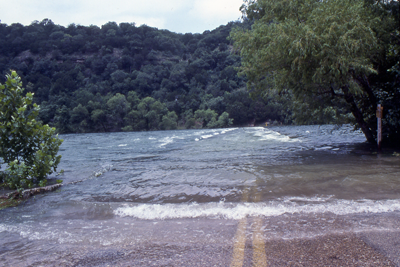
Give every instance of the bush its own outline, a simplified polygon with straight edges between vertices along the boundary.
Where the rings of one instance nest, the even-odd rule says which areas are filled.
[[[7,168],[1,173],[0,178],[8,187],[18,189],[26,187],[31,187],[36,184],[45,185],[47,175],[56,171],[57,166],[60,162],[61,156],[57,154],[60,146],[63,140],[59,139],[55,134],[55,129],[35,120],[39,113],[39,108],[36,104],[32,104],[33,98],[33,93],[27,93],[25,97],[22,95],[23,91],[21,79],[14,70],[8,75],[6,75],[6,81],[4,85],[0,83],[0,156],[3,160],[3,164],[7,164]]]

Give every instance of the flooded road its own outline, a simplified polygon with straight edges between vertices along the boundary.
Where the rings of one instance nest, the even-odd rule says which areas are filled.
[[[365,244],[374,246],[394,264],[400,264],[396,258],[395,243],[386,248],[382,238],[388,244],[400,231],[400,158],[392,150],[379,155],[364,142],[365,138],[360,132],[353,132],[350,126],[292,126],[294,127],[246,128],[128,133],[79,134],[61,136],[64,140],[60,153],[63,157],[60,166],[65,172],[62,177],[64,185],[58,191],[36,196],[20,206],[0,211],[0,266],[234,266],[271,265],[272,254],[280,250],[268,250],[280,242],[289,242],[282,246],[293,251],[292,245],[299,240],[325,238],[332,236],[343,238],[352,237],[353,246]]]

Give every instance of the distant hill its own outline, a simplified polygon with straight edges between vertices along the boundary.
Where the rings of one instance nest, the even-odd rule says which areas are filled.
[[[40,22],[36,21],[29,26],[0,24],[0,66],[1,80],[10,69],[16,70],[23,79],[25,88],[35,94],[35,102],[41,105],[40,120],[56,127],[60,133],[81,132],[128,131],[174,129],[178,128],[227,127],[233,125],[245,125],[267,121],[288,121],[289,113],[283,108],[284,102],[274,97],[251,99],[247,90],[245,77],[238,77],[236,67],[240,66],[240,57],[232,51],[232,46],[227,38],[233,27],[250,27],[249,23],[231,22],[212,31],[206,31],[202,34],[179,34],[143,25],[137,28],[134,23],[120,23],[110,22],[100,27],[94,26],[83,26],[71,24],[67,27],[56,25],[50,20],[46,19]]]

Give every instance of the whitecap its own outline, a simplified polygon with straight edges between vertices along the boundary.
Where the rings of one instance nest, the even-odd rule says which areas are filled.
[[[342,215],[368,213],[382,213],[387,212],[400,211],[400,200],[370,200],[366,199],[362,200],[335,200],[315,198],[309,199],[286,199],[286,201],[273,201],[266,203],[262,202],[258,203],[226,203],[226,202],[198,204],[199,203],[181,204],[142,204],[131,206],[120,207],[114,211],[115,215],[123,217],[132,217],[140,219],[149,220],[177,219],[205,217],[209,218],[240,219],[249,216],[278,216],[286,213],[289,214],[301,213],[299,214],[324,213],[330,213],[338,215]]]

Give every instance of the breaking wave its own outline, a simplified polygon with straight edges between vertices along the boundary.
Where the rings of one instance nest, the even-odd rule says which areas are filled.
[[[301,213],[305,214],[316,213],[331,213],[337,215],[342,215],[368,213],[378,213],[400,211],[400,200],[371,200],[367,199],[361,200],[332,200],[329,198],[287,198],[282,201],[277,200],[266,203],[262,202],[256,203],[228,203],[224,202],[200,204],[196,203],[184,204],[150,204],[128,205],[119,208],[114,211],[115,215],[123,217],[132,217],[140,219],[149,220],[188,218],[209,217],[207,218],[240,219],[249,216],[253,217],[258,216],[278,216],[286,213],[290,214]]]

